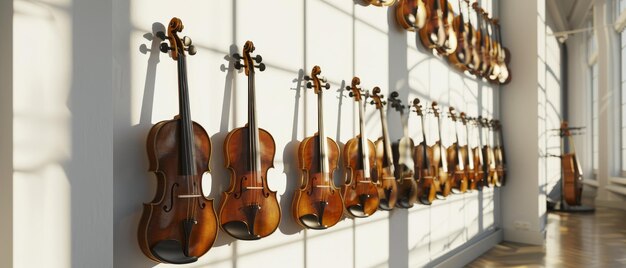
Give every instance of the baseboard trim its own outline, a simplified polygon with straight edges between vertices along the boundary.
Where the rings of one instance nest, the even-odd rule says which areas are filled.
[[[596,207],[604,207],[616,209],[626,210],[626,208],[624,205],[624,201],[618,201],[616,200],[612,201],[608,200],[604,200],[596,199],[594,203]]]
[[[544,245],[546,236],[546,229],[540,232],[536,231],[523,230],[511,229],[504,229],[504,235],[503,240],[513,242],[525,244],[536,245]]]
[[[462,246],[443,255],[424,266],[427,267],[440,267],[444,268],[449,267],[463,267],[489,250],[498,244],[503,240],[503,233],[501,229],[497,229],[492,233],[467,242],[464,246]]]

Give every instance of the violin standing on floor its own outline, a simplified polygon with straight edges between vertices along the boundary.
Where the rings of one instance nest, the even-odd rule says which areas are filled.
[[[408,133],[408,116],[405,120],[404,111],[405,107],[397,97],[400,95],[395,91],[390,94],[389,101],[391,107],[396,109],[400,113],[404,134],[402,138],[397,142],[392,144],[393,158],[395,169],[395,176],[397,180],[398,188],[398,195],[396,205],[396,207],[405,208],[411,208],[417,200],[417,184],[414,178],[415,174],[415,163],[413,158],[414,142],[410,137]]]
[[[292,205],[292,213],[297,223],[307,228],[316,229],[325,229],[333,226],[342,218],[344,204],[340,191],[333,183],[332,176],[338,165],[340,150],[336,142],[325,135],[323,116],[323,88],[329,89],[330,85],[322,78],[317,77],[321,72],[320,66],[315,66],[311,72],[305,79],[311,81],[307,83],[307,88],[313,88],[318,97],[318,131],[315,135],[306,138],[300,143],[298,151],[298,159],[299,167],[302,172],[300,186],[295,192]]]
[[[455,111],[454,107],[449,107],[449,117],[451,118],[454,125],[456,141],[448,148],[448,157],[449,169],[451,172],[452,177],[451,180],[451,188],[454,193],[466,193],[468,186],[468,182],[466,169],[465,164],[461,150],[460,142],[458,137],[457,122]]]
[[[233,237],[244,240],[255,240],[272,234],[277,228],[280,222],[281,212],[276,196],[276,192],[270,190],[267,184],[267,170],[272,167],[275,153],[275,143],[271,134],[265,130],[259,128],[257,124],[255,93],[255,67],[262,71],[266,68],[259,54],[252,58],[250,54],[256,49],[251,41],[246,41],[243,50],[243,56],[236,54],[232,56],[236,59],[243,59],[243,64],[238,62],[234,65],[237,69],[244,68],[245,73],[248,77],[248,122],[246,126],[234,129],[227,136],[224,142],[224,157],[226,165],[231,173],[230,187],[223,193],[220,208],[220,223],[223,230]]]
[[[186,37],[182,40],[176,34],[182,31],[183,25],[180,19],[174,17],[169,24],[167,32],[170,45],[163,43],[160,48],[164,52],[171,50],[172,57],[178,64],[179,115],[173,119],[159,122],[152,127],[147,137],[147,150],[151,171],[155,173],[158,180],[157,193],[151,203],[144,204],[142,217],[139,224],[138,239],[140,247],[144,254],[156,262],[179,264],[194,262],[211,248],[217,236],[217,220],[212,199],[207,199],[202,190],[202,175],[209,170],[211,143],[208,135],[202,127],[191,120],[187,82],[185,50],[191,55],[195,54],[195,49],[191,44],[191,40]]]
[[[562,147],[562,153],[561,158],[563,182],[563,196],[567,205],[576,206],[581,205],[582,190],[583,186],[582,181],[583,175],[581,167],[575,152],[574,143],[571,136],[570,129],[567,122],[563,121],[561,125]],[[568,139],[569,150],[566,149],[565,144],[565,139]]]
[[[375,213],[379,205],[378,191],[372,180],[372,173],[371,169],[374,165],[375,159],[375,147],[373,142],[368,139],[365,134],[364,121],[364,106],[362,102],[362,97],[361,90],[358,86],[361,80],[357,77],[353,77],[351,85],[345,88],[350,91],[350,96],[354,98],[359,110],[359,135],[351,139],[344,145],[343,156],[345,167],[345,184],[341,186],[346,210],[349,214],[355,217],[367,217]]]
[[[466,145],[460,147],[460,152],[465,165],[466,174],[468,182],[468,186],[469,190],[475,190],[478,188],[477,183],[477,176],[479,176],[476,171],[477,171],[476,166],[474,162],[475,158],[474,157],[474,152],[470,144],[470,134],[468,126],[468,120],[465,113],[461,111],[460,118],[465,128],[466,138]]]
[[[440,189],[440,182],[437,176],[437,172],[439,164],[438,158],[434,157],[437,145],[428,146],[425,125],[425,119],[419,99],[415,98],[413,102],[413,106],[417,115],[421,118],[422,136],[422,142],[416,146],[414,156],[416,173],[415,173],[418,186],[418,192],[417,197],[420,202],[425,205],[431,205],[435,199],[444,199],[444,197],[438,193],[442,191]]]
[[[406,30],[414,32],[420,29],[425,25],[427,17],[426,5],[423,0],[400,0],[396,6],[396,19],[399,24]]]
[[[372,103],[379,112],[381,120],[383,136],[378,139],[375,143],[376,153],[376,165],[377,177],[376,186],[378,190],[379,202],[379,208],[382,210],[392,210],[396,205],[398,189],[395,174],[395,168],[387,124],[387,119],[385,113],[385,108],[386,102],[382,100],[385,97],[379,92],[381,91],[379,87],[374,87],[372,91]]]
[[[437,119],[438,131],[438,136],[439,140],[435,143],[434,148],[434,152],[433,157],[439,164],[437,167],[437,177],[441,186],[438,192],[441,196],[446,197],[451,193],[451,188],[452,183],[449,177],[448,163],[446,154],[447,150],[443,145],[441,126],[441,121],[440,114],[437,102],[433,102],[431,106],[432,111],[434,115]]]

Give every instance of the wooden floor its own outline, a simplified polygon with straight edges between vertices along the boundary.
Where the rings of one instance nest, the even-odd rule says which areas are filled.
[[[507,242],[503,242],[469,264],[468,267],[626,267],[626,211],[606,208],[597,208],[594,214],[584,214],[552,213],[548,214],[547,237],[545,246],[532,246]]]

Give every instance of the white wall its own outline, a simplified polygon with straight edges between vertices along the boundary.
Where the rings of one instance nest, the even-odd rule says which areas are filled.
[[[325,266],[329,261],[334,266],[415,266],[436,264],[493,233],[500,225],[499,189],[453,196],[432,206],[378,213],[367,219],[346,219],[331,229],[323,231],[302,230],[292,221],[289,208],[298,173],[294,157],[299,141],[316,131],[315,97],[302,87],[301,76],[318,64],[333,86],[325,101],[326,132],[342,144],[354,136],[357,129],[356,107],[346,94],[339,92],[354,75],[360,76],[364,87],[381,86],[386,96],[390,89],[398,90],[404,102],[417,96],[426,102],[439,101],[446,109],[450,104],[472,116],[496,114],[495,87],[450,69],[447,64],[416,45],[415,36],[396,27],[393,10],[338,1],[178,1],[176,5],[165,1],[77,1],[65,0],[37,1],[15,0],[13,18],[13,57],[24,59],[13,62],[14,182],[14,267],[167,267],[150,262],[138,249],[136,234],[142,203],[151,200],[156,190],[154,177],[146,171],[145,138],[152,124],[176,115],[176,64],[158,50],[159,41],[151,37],[156,31],[163,30],[172,16],[179,16],[185,24],[183,35],[190,35],[200,52],[189,59],[189,81],[193,119],[205,127],[213,142],[211,169],[204,182],[206,192],[219,203],[219,196],[229,183],[222,156],[222,143],[228,131],[246,123],[247,84],[244,75],[236,72],[224,56],[239,51],[246,40],[253,40],[269,69],[257,76],[258,123],[274,135],[277,149],[274,168],[269,171],[269,188],[278,191],[284,217],[276,233],[257,242],[236,241],[222,232],[212,250],[189,268],[204,265],[276,267]],[[380,136],[380,122],[373,108],[368,107],[366,129],[369,136],[373,138]],[[393,141],[401,136],[399,117],[394,111],[388,114]],[[421,131],[416,116],[411,114],[410,133],[418,144]],[[452,143],[451,125],[444,119],[444,145]],[[429,119],[429,140],[433,143],[435,120]],[[337,182],[341,181],[341,169],[336,175]]]
[[[534,244],[543,244],[545,236],[546,212],[546,190],[552,187],[560,174],[560,161],[556,158],[548,158],[545,154],[555,154],[560,151],[558,138],[553,136],[551,129],[558,128],[561,117],[560,62],[560,50],[554,37],[547,37],[546,34],[552,31],[546,22],[545,1],[514,1],[510,0],[501,2],[501,17],[508,18],[502,22],[503,32],[512,34],[503,34],[504,42],[512,52],[511,71],[514,79],[510,84],[502,87],[500,98],[502,110],[502,121],[509,123],[502,127],[505,134],[505,147],[508,153],[508,185],[502,189],[503,202],[502,207],[504,239],[510,241]],[[529,223],[529,228],[522,227],[525,223]],[[537,143],[537,147],[530,146]]]
[[[4,241],[0,245],[0,266],[5,267],[11,267],[13,264],[13,249],[12,245],[13,237],[13,182],[12,178],[13,168],[13,114],[12,110],[13,104],[13,83],[12,75],[13,71],[12,38],[0,38],[0,65],[0,215],[2,215],[2,220],[0,220],[0,241]],[[6,36],[12,36],[13,30],[13,20],[12,16],[13,6],[13,1],[3,1],[0,1],[0,31]]]
[[[111,5],[105,1],[33,1],[15,0],[13,16],[13,57],[20,60],[14,60],[13,72],[14,171],[13,175],[14,189],[14,267],[113,267],[112,189],[113,183],[113,146],[111,62]]]
[[[332,265],[337,266],[408,266],[424,265],[480,236],[493,232],[498,212],[493,191],[454,196],[431,207],[419,206],[407,211],[379,212],[367,219],[346,219],[327,231],[303,231],[291,220],[289,207],[298,172],[294,158],[298,142],[316,131],[316,104],[312,91],[301,88],[300,72],[309,73],[313,65],[319,65],[332,86],[325,98],[325,120],[327,134],[343,144],[357,131],[356,108],[350,98],[336,91],[348,85],[353,75],[360,75],[364,88],[380,85],[385,93],[391,88],[399,90],[405,104],[408,97],[440,101],[444,106],[453,105],[471,115],[482,114],[490,117],[493,112],[492,86],[450,70],[445,62],[426,53],[415,45],[415,37],[398,28],[391,13],[386,8],[366,7],[343,1],[272,1],[268,2],[246,1],[226,2],[186,1],[174,6],[161,1],[114,1],[115,151],[115,265],[121,267],[148,267],[156,265],[141,254],[136,241],[136,231],[141,211],[141,203],[151,200],[155,191],[154,177],[146,171],[145,138],[150,127],[157,121],[169,119],[177,113],[176,66],[171,59],[155,50],[144,54],[140,52],[141,45],[153,50],[160,44],[143,36],[163,29],[173,14],[182,19],[186,27],[181,35],[190,35],[200,51],[188,60],[190,94],[193,119],[205,127],[213,142],[212,172],[205,181],[206,192],[218,202],[220,193],[228,186],[229,176],[223,167],[222,144],[227,132],[246,123],[247,81],[243,74],[235,72],[223,57],[240,49],[245,40],[253,40],[269,69],[257,75],[258,123],[275,137],[277,148],[275,167],[268,174],[270,188],[278,191],[284,217],[276,233],[257,242],[236,241],[221,232],[214,247],[192,267],[205,264],[215,267],[246,266],[254,264],[264,267],[287,265],[291,267]],[[380,122],[373,108],[368,107],[366,129],[370,137],[380,136]],[[392,140],[401,136],[398,114],[389,112]],[[412,113],[410,134],[419,142],[418,120]],[[336,174],[338,183],[343,169]],[[450,135],[444,143],[451,144]]]

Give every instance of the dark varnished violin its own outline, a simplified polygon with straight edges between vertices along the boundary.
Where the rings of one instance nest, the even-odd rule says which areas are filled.
[[[466,143],[464,146],[460,146],[460,150],[461,156],[464,162],[468,184],[468,190],[477,190],[477,175],[478,177],[476,166],[474,162],[475,158],[474,157],[474,152],[470,144],[470,134],[468,124],[468,120],[465,113],[461,111],[460,115],[460,119],[463,124],[465,128],[466,138]]]
[[[563,121],[561,125],[562,147],[563,149],[561,157],[563,184],[563,197],[566,203],[573,206],[581,205],[582,190],[583,186],[582,181],[583,175],[581,167],[576,156],[574,144],[567,121]],[[569,150],[566,150],[565,145],[565,139],[568,139]]]
[[[468,187],[468,183],[467,174],[460,143],[459,138],[457,126],[457,120],[455,110],[453,107],[449,107],[449,116],[452,120],[454,127],[456,140],[452,145],[448,147],[448,159],[449,169],[452,175],[451,182],[451,188],[454,193],[465,193]]]
[[[440,6],[443,8],[442,19],[445,36],[443,44],[444,45],[437,48],[438,53],[445,56],[449,55],[455,52],[458,45],[458,41],[456,33],[454,27],[454,20],[455,16],[450,3],[446,0],[440,0]]]
[[[223,193],[220,208],[220,223],[223,230],[233,237],[244,240],[255,240],[272,234],[277,228],[280,222],[281,212],[276,196],[276,192],[270,190],[267,184],[267,173],[269,168],[273,167],[273,161],[275,153],[275,143],[271,134],[257,126],[255,95],[255,67],[262,71],[266,68],[261,62],[262,58],[257,54],[254,58],[250,54],[256,49],[251,41],[246,41],[243,50],[243,56],[236,54],[232,55],[236,59],[243,59],[243,64],[236,62],[235,69],[243,68],[248,78],[248,122],[246,126],[234,129],[227,136],[224,142],[224,155],[226,167],[231,171],[230,187]]]
[[[202,175],[209,170],[211,143],[208,135],[202,127],[191,120],[187,82],[185,50],[192,55],[196,52],[189,38],[180,39],[177,34],[183,30],[181,19],[173,18],[168,25],[167,38],[170,44],[163,43],[160,49],[164,52],[171,50],[171,56],[178,64],[179,113],[174,119],[159,122],[150,129],[147,140],[147,149],[150,165],[149,170],[155,173],[158,180],[157,193],[153,200],[143,206],[143,213],[139,224],[138,239],[140,247],[144,254],[154,261],[165,263],[181,264],[194,262],[211,248],[217,236],[217,220],[212,199],[207,199],[202,190]]]
[[[362,97],[361,90],[358,86],[361,80],[357,77],[353,77],[351,85],[345,88],[350,91],[349,95],[354,98],[359,110],[359,135],[351,139],[344,145],[343,156],[345,168],[345,184],[341,186],[346,210],[349,214],[355,217],[367,217],[375,213],[379,205],[378,191],[372,180],[372,168],[375,162],[375,147],[373,142],[368,139],[365,134],[364,121],[364,106],[362,102]]]
[[[457,46],[453,53],[448,54],[448,60],[458,69],[462,71],[467,70],[467,66],[470,62],[470,54],[469,42],[467,42],[471,40],[469,33],[470,29],[466,23],[463,15],[461,2],[459,1],[459,15],[455,17],[453,21],[452,28],[457,38]]]
[[[381,91],[379,87],[374,87],[372,91],[372,103],[379,112],[382,126],[382,136],[375,142],[376,156],[376,170],[377,174],[376,187],[378,189],[379,203],[379,208],[382,210],[392,210],[396,205],[398,190],[395,175],[395,167],[393,161],[393,157],[387,124],[385,109],[386,102],[383,100],[384,96],[380,93]]]
[[[313,88],[318,98],[318,131],[315,135],[306,138],[300,143],[298,151],[298,159],[299,167],[302,172],[300,186],[294,194],[292,206],[292,213],[297,223],[307,228],[316,229],[325,229],[333,226],[341,219],[344,206],[340,191],[333,183],[332,176],[337,167],[340,152],[339,147],[335,141],[325,135],[323,116],[323,88],[329,89],[330,85],[324,79],[317,76],[322,72],[319,66],[314,66],[310,75],[304,78],[309,81],[306,87]]]
[[[501,185],[505,185],[506,171],[506,163],[504,150],[503,143],[503,136],[501,126],[499,120],[492,120],[491,124],[492,124],[493,129],[495,137],[493,138],[495,139],[494,143],[495,143],[493,151],[494,151],[494,160],[499,181]]]
[[[415,147],[414,156],[416,173],[415,171],[415,179],[417,180],[418,188],[417,198],[422,204],[429,205],[436,199],[443,199],[444,197],[439,194],[440,190],[440,183],[437,174],[439,163],[438,159],[434,157],[435,145],[431,146],[428,146],[425,126],[425,119],[419,99],[415,97],[413,104],[414,110],[421,119],[422,135],[422,142]]]
[[[438,192],[441,196],[446,197],[451,193],[451,188],[452,183],[449,177],[448,162],[446,154],[447,150],[443,145],[440,114],[437,101],[433,101],[431,108],[434,115],[437,119],[438,130],[438,136],[439,140],[435,143],[434,147],[434,151],[433,158],[438,162],[437,169],[437,177],[441,186]]]
[[[397,142],[392,144],[394,167],[395,165],[395,176],[397,180],[398,192],[396,207],[405,208],[411,208],[417,200],[417,184],[414,178],[415,174],[415,163],[413,157],[414,147],[414,141],[410,138],[408,130],[408,116],[404,116],[405,107],[398,98],[399,93],[395,91],[391,93],[389,98],[390,106],[400,113],[403,127],[403,137]]]
[[[396,19],[399,24],[406,30],[414,32],[420,29],[425,25],[427,18],[426,3],[425,5],[424,0],[400,0],[396,6]]]

